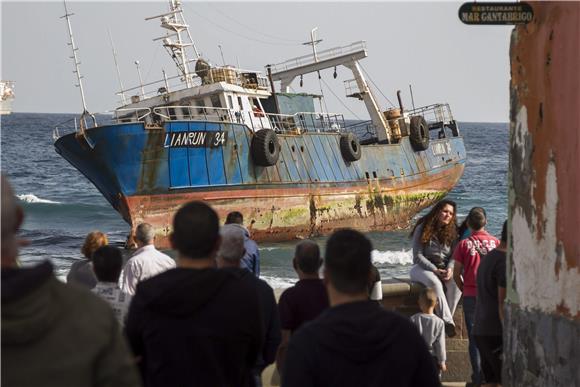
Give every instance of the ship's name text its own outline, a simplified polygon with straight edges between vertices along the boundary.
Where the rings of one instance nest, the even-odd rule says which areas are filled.
[[[165,138],[164,147],[167,148],[196,148],[209,147],[211,148],[224,146],[227,141],[227,132],[219,131],[214,132],[196,131],[190,131],[188,132],[181,132],[167,133]]]

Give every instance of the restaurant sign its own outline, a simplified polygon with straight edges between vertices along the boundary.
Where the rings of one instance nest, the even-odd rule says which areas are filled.
[[[459,18],[463,23],[473,25],[507,25],[526,24],[533,20],[533,10],[531,6],[524,2],[489,2],[479,3],[472,2],[465,3],[460,7],[458,12]]]

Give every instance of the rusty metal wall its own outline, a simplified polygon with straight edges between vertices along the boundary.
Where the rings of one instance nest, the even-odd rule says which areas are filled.
[[[579,197],[580,187],[580,2],[531,2],[534,12],[534,22],[514,28],[510,49],[511,73],[510,201],[509,206],[511,235],[508,259],[508,296],[506,328],[504,335],[504,385],[522,386],[569,386],[580,385],[580,352],[577,344],[580,340],[580,205]]]

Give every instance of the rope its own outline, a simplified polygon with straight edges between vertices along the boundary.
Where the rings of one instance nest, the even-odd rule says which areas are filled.
[[[268,34],[243,23],[228,15],[224,13],[211,4],[210,3],[206,4],[215,11],[237,24],[249,30],[257,33],[261,35],[269,37],[276,40],[288,42],[292,43],[295,45],[300,45],[303,43],[296,40],[288,39]]]
[[[370,76],[366,71],[362,65],[362,64],[359,63],[360,66],[363,71],[367,77],[379,92],[388,102],[393,107],[395,107],[395,105],[390,101],[388,97],[385,96],[385,94],[383,94],[381,90],[374,82]]]
[[[252,41],[268,45],[285,46],[295,46],[298,44],[291,44],[276,42],[271,42],[253,38],[247,36],[239,33],[239,32],[228,29],[210,19],[207,18],[197,12],[191,7],[187,3],[183,3],[190,9],[190,11],[196,15],[200,18],[214,25],[219,28],[236,36]]]
[[[335,97],[343,106],[346,110],[347,110],[357,119],[362,121],[362,119],[355,113],[345,104],[344,103],[342,99],[337,96],[334,92],[323,79],[321,79],[322,81],[327,87]]]

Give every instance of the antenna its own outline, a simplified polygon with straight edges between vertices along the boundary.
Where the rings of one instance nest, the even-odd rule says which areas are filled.
[[[120,96],[121,94],[123,104],[126,104],[126,100],[124,91],[124,87],[123,85],[119,67],[117,59],[117,54],[113,41],[111,34],[110,29],[107,29],[109,37],[116,69],[118,80],[120,87]]]
[[[68,12],[66,1],[67,0],[63,0],[65,11],[65,15],[60,18],[66,18],[67,21],[70,43],[67,44],[70,45],[72,50],[72,54],[71,59],[73,59],[75,69],[72,71],[76,74],[78,83],[76,86],[79,87],[81,96],[83,111],[81,118],[84,123],[86,128],[86,122],[84,116],[88,111],[86,104],[83,86],[82,81],[82,77],[80,73],[80,60],[79,62],[76,51],[79,49],[75,46],[74,39],[70,20],[70,16],[73,16],[74,14]]]
[[[227,66],[226,65],[224,57],[222,48],[221,44],[218,44],[218,48],[219,48],[223,64],[223,66]]]
[[[192,61],[187,58],[186,47],[192,47],[195,53],[196,59],[200,59],[200,55],[193,41],[181,7],[181,0],[170,0],[169,5],[170,11],[164,14],[146,18],[145,20],[150,20],[159,18],[161,22],[161,27],[170,31],[164,36],[153,40],[162,40],[166,50],[175,63],[187,87],[193,87],[193,76],[189,68],[189,63]],[[188,39],[189,37],[189,42],[183,41],[182,34],[184,30],[187,34]]]
[[[314,60],[316,62],[318,62],[318,58],[316,50],[316,45],[321,42],[322,42],[322,39],[317,39],[315,38],[318,27],[316,27],[311,30],[310,37],[311,35],[311,39],[309,42],[301,43],[304,45],[312,45]]]
[[[135,60],[134,63],[136,66],[140,83],[140,87],[141,93],[142,98],[145,98],[145,94],[143,82],[141,73],[140,68],[140,62],[137,60]]]

